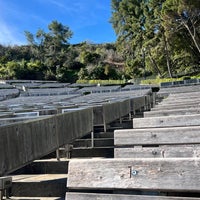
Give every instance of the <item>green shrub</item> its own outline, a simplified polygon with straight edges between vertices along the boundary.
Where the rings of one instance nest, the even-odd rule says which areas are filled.
[[[180,81],[184,79],[182,78],[164,78],[160,79],[162,78],[158,78],[156,79],[149,79],[143,80],[142,79],[141,84],[155,84],[159,85],[160,83],[167,82]]]
[[[108,85],[116,85],[123,84],[126,82],[123,80],[77,80],[76,83],[83,84],[93,84]]]

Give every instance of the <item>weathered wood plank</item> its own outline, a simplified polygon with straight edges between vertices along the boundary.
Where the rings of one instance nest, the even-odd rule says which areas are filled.
[[[134,97],[132,100],[132,107],[134,111],[135,111],[144,107],[145,105],[145,96],[137,96],[139,97]]]
[[[114,144],[115,146],[119,146],[128,145],[128,146],[133,145],[131,146],[138,145],[152,145],[181,144],[195,144],[200,143],[200,133],[199,135],[200,126],[194,126],[190,127],[178,127],[158,128],[138,129],[133,129],[115,130],[114,133]]]
[[[200,96],[198,97],[193,96],[183,97],[175,96],[177,97],[169,97],[164,99],[156,105],[168,104],[181,103],[188,103],[199,102],[200,100]]]
[[[200,100],[198,97],[198,99],[194,98],[193,100],[192,96],[189,100],[185,99],[179,99],[181,100],[173,99],[175,100],[171,99],[170,101],[164,100],[159,103],[156,105],[157,107],[169,105],[171,106],[176,105],[188,105],[199,104]]]
[[[144,112],[144,117],[152,117],[165,116],[180,115],[187,115],[200,114],[200,106],[199,108],[195,108],[191,107],[193,108],[189,108],[175,109],[171,109],[173,110],[168,109],[164,110],[162,109],[154,111]]]
[[[176,97],[180,98],[184,97],[182,98],[189,97],[200,97],[200,92],[198,91],[193,91],[191,89],[189,93],[189,91],[185,93],[184,92],[182,93],[176,93],[178,94],[174,93],[172,93],[168,96],[171,98]],[[181,90],[180,86],[179,89],[178,87],[179,91]],[[197,87],[199,87],[198,85]],[[199,91],[199,88],[198,89]]]
[[[93,111],[92,108],[87,108],[75,112],[71,112],[43,118],[38,119],[14,124],[7,126],[1,126],[0,129],[0,175],[2,176],[11,172],[21,167],[54,151],[61,146],[71,143],[75,138],[79,138],[87,134],[93,130],[93,119],[92,115]]]
[[[198,102],[196,103],[200,102],[200,97],[189,97],[191,96],[183,98],[178,98],[178,95],[177,97],[169,98],[165,99],[158,104],[157,103],[157,107],[159,105],[169,104],[173,104],[177,103],[175,104],[184,103],[189,103]]]
[[[200,103],[200,101],[196,101],[192,100],[194,101],[184,102],[176,102],[176,101],[172,103],[162,103],[157,105],[156,107],[158,108],[173,107],[178,105],[179,106],[185,106],[189,105],[187,106],[195,105],[199,105]]]
[[[180,146],[172,145],[162,145],[158,147],[149,147],[121,148],[115,148],[114,151],[114,157],[117,158],[177,158],[198,157],[196,158],[200,157],[200,146],[199,144],[197,145],[178,145]]]
[[[200,192],[200,158],[154,158],[150,159],[150,158],[143,159],[139,159],[96,159],[74,160],[70,161],[69,166],[69,171],[67,187],[70,189],[139,189],[152,190],[169,191]]]
[[[137,118],[133,119],[133,128],[143,128],[160,127],[169,127],[186,126],[196,126],[200,125],[200,114],[196,114],[194,115],[185,115],[171,116],[157,117],[141,118]]]
[[[122,100],[120,103],[120,117],[122,117],[128,115],[131,111],[131,106],[130,99],[124,99],[126,100]]]
[[[106,124],[114,121],[115,120],[120,118],[120,104],[122,103],[118,102],[111,102],[109,103],[103,104],[103,111],[104,119],[104,123],[106,123]]]
[[[113,194],[108,194],[90,193],[72,193],[68,192],[67,191],[65,200],[199,200],[199,198],[185,197],[180,197],[162,196],[155,196],[137,195],[131,195]]]
[[[59,146],[57,137],[59,137],[55,133],[56,122],[54,117],[49,117],[49,118],[37,120],[34,121],[15,124],[8,126],[0,127],[0,156],[0,175],[4,175],[11,171],[23,166],[27,163],[43,156],[55,150]]]
[[[163,94],[163,93],[175,95],[179,95],[181,92],[181,95],[185,95],[183,94],[187,95],[188,92],[188,94],[195,93],[199,93],[199,85],[195,86],[184,86],[178,87],[162,88],[162,86],[160,90],[159,90],[158,94]]]
[[[86,108],[84,109],[76,110],[64,113],[65,114],[59,114],[55,116],[56,120],[56,125],[58,138],[59,140],[59,145],[62,146],[66,144],[68,144],[77,138],[80,138],[89,133],[93,130],[93,112],[92,108]]]
[[[93,114],[94,118],[93,121],[94,125],[103,125],[104,121],[103,106],[101,105],[97,105],[93,106]]]
[[[170,109],[168,110],[176,109],[180,109],[184,108],[182,109],[189,108],[198,108],[200,107],[200,103],[188,103],[188,104],[187,103],[183,104],[177,104],[169,105],[157,106],[151,109],[154,111],[159,110],[163,110]]]
[[[112,122],[118,119],[120,119],[121,115],[121,107],[125,106],[124,105],[122,100],[122,102],[118,101],[115,102],[105,103],[101,105],[96,106],[95,105],[93,109],[94,111],[94,125],[102,125],[104,126],[104,130],[106,133],[106,128],[107,124]],[[129,105],[129,109],[130,109],[130,103]],[[129,113],[131,111],[127,112]],[[124,103],[126,103],[125,101]]]
[[[151,109],[151,99],[150,95],[145,95],[145,110],[147,110]]]

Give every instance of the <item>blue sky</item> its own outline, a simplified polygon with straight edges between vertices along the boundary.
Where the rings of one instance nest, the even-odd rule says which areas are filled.
[[[80,42],[87,41],[95,43],[115,42],[116,36],[111,24],[109,22],[111,15],[111,8],[110,6],[111,0],[0,0],[0,44],[7,45],[19,45],[28,43],[27,42],[23,31],[28,31],[34,34],[36,33],[38,29],[42,29],[46,32],[48,31],[47,26],[54,20],[56,20],[64,25],[68,26],[73,33],[72,39],[69,41],[72,45]]]

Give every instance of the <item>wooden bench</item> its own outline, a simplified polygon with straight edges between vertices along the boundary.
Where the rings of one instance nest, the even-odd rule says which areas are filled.
[[[200,110],[200,93],[198,92],[199,93],[193,92],[195,93],[177,94],[171,94],[165,99],[155,107],[149,112],[144,112],[144,117],[162,116],[179,115],[186,115],[199,114]]]
[[[182,157],[200,157],[200,133],[199,135],[200,126],[195,126],[193,127],[180,127],[158,128],[138,129],[116,130],[114,133],[114,142],[115,146],[114,155],[115,158],[159,158]]]
[[[200,99],[200,94],[197,96],[191,94],[191,97],[190,95],[180,96],[175,96],[169,95],[168,98],[164,99],[163,100],[163,101],[158,104],[161,104],[167,103],[171,104],[183,102],[188,102],[199,101]]]
[[[187,115],[169,116],[153,117],[141,118],[137,118],[133,119],[133,128],[142,128],[165,127],[178,127],[185,126],[183,127],[190,126],[196,126],[200,125],[200,114],[195,114],[193,115]]]
[[[200,114],[200,106],[199,108],[193,107],[189,108],[185,108],[173,109],[168,109],[162,110],[164,109],[152,111],[146,112],[144,112],[144,116],[145,118],[148,117],[153,117],[166,116],[181,115],[187,115]]]
[[[180,109],[184,108],[182,109],[189,108],[199,108],[200,106],[200,102],[198,103],[194,103],[180,104],[167,105],[161,106],[157,106],[153,108],[152,107],[152,111],[160,110],[164,110],[169,109],[169,110],[176,109]]]
[[[122,190],[129,191],[129,195],[134,193],[134,191],[145,191],[152,192],[158,191],[158,196],[160,192],[168,193],[175,192],[181,193],[184,192],[196,193],[200,192],[200,168],[199,170],[200,162],[200,158],[139,158],[135,159],[131,158],[127,159],[121,158],[117,159],[95,159],[71,160],[69,164],[69,171],[67,187],[69,191],[87,192],[104,191],[114,190],[112,191]],[[158,199],[177,199],[174,197],[167,197],[157,196]],[[72,194],[66,194],[68,200],[76,199]],[[141,196],[137,199],[152,199],[152,196]],[[97,194],[94,199],[101,199],[101,194]],[[87,200],[87,195],[86,198],[82,197],[82,199]],[[118,194],[117,197],[113,199],[119,199]],[[188,197],[187,199],[197,199]],[[121,199],[127,199],[126,197]],[[112,194],[110,198],[111,200]]]
[[[200,176],[200,136],[199,132],[200,128],[200,114],[171,116],[167,116],[140,118],[133,119],[133,129],[121,130],[116,130],[114,134],[115,152],[115,159],[97,159],[75,160],[70,161],[69,166],[66,200],[88,200],[92,199],[109,200],[137,200],[187,200],[197,200],[200,195],[200,184],[199,180]],[[185,103],[184,106],[190,105]],[[166,102],[166,107],[168,106]]]
[[[74,193],[67,192],[66,195],[66,200],[199,200],[199,198],[181,197],[173,197],[167,196],[169,197],[161,196],[157,196],[135,195],[110,194],[91,193],[80,193],[72,192]]]

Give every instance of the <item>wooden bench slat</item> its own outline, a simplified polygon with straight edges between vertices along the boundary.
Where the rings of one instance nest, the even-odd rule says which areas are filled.
[[[162,196],[155,196],[137,195],[128,195],[112,194],[108,194],[90,193],[73,193],[68,192],[67,194],[66,192],[66,200],[199,200],[199,198],[185,197],[180,197]]]
[[[200,192],[200,158],[153,158],[139,159],[96,159],[74,160],[70,161],[69,166],[69,171],[67,187],[70,189],[137,189],[150,190],[169,191]]]
[[[139,129],[135,129],[115,130],[114,133],[114,142],[115,146],[130,145],[145,145],[176,144],[195,144],[200,143],[200,133],[199,135],[200,126],[193,126],[191,127],[178,127],[158,128]]]
[[[152,108],[152,111],[163,110],[169,109],[170,110],[175,109],[179,109],[194,108],[199,108],[200,106],[200,104],[194,103],[195,104],[190,103],[192,104],[187,104],[181,105],[177,104],[173,105],[167,105],[160,107],[162,106],[154,106],[156,107]]]
[[[190,96],[178,96],[174,97],[170,96],[167,98],[162,100],[164,101],[161,102],[166,103],[181,102],[187,102],[185,101],[189,102],[188,101],[196,100],[194,101],[199,100],[200,100],[200,95],[196,96],[198,95],[192,95]]]
[[[200,157],[200,145],[181,145],[177,146],[169,145],[161,145],[163,146],[155,147],[151,147],[131,148],[115,148],[114,151],[114,157],[117,158],[178,158],[183,157],[181,158],[194,157]]]
[[[200,125],[200,114],[196,114],[194,115],[185,115],[171,116],[157,117],[141,118],[137,118],[133,119],[133,128],[143,128],[160,127],[171,127],[192,126],[196,126]]]
[[[144,112],[144,116],[145,118],[148,117],[152,117],[165,116],[180,115],[187,115],[196,114],[200,114],[200,108],[184,108],[180,109],[176,109],[168,110],[170,109],[163,110],[163,109],[152,111]]]
[[[200,100],[200,99],[196,99],[184,100],[177,100],[175,98],[173,102],[167,102],[163,101],[156,106],[159,107],[172,106],[181,105],[188,105],[199,104]]]

